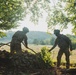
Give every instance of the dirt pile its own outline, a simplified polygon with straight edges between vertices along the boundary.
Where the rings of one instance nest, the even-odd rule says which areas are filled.
[[[5,51],[0,51],[0,75],[61,75],[65,75],[65,72],[67,71],[63,70],[64,72],[64,74],[62,74],[61,70],[62,72],[62,69],[58,69],[55,67],[53,67],[47,63],[44,62],[42,58],[40,53],[34,54],[27,52],[27,51],[20,54],[14,54],[12,55],[4,50]],[[71,75],[70,73],[69,75]]]
[[[40,73],[45,73],[41,71],[43,70],[47,71],[45,72],[48,73],[47,70],[47,69],[51,70],[49,69],[53,67],[43,61],[41,57],[40,53],[34,54],[27,52],[27,51],[20,54],[14,54],[12,55],[4,50],[5,51],[0,51],[0,67],[1,65],[0,69],[0,73],[4,75],[6,74],[7,75],[21,75],[25,74],[25,73],[29,75],[30,74],[37,74],[35,73],[43,75]]]

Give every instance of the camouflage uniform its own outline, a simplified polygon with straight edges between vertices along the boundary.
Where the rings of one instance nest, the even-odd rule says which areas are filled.
[[[56,47],[58,44],[59,49],[60,48],[58,53],[57,60],[57,67],[59,67],[61,62],[61,58],[63,54],[64,53],[66,57],[65,60],[66,58],[66,68],[69,68],[70,61],[69,58],[70,54],[69,49],[69,47],[71,51],[72,50],[72,46],[71,41],[68,37],[62,34],[59,34],[57,35],[54,33],[57,37],[55,41],[55,43],[53,47],[48,51],[50,51]]]
[[[18,53],[22,52],[21,46],[21,42],[24,41],[26,48],[27,46],[27,37],[23,31],[17,31],[13,36],[12,38],[10,47],[11,53],[15,53],[14,52]]]

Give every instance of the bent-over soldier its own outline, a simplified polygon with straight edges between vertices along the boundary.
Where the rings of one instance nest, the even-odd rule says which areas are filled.
[[[22,41],[27,49],[28,47],[27,38],[26,34],[27,32],[28,34],[29,30],[26,26],[25,28],[24,26],[23,31],[19,31],[15,32],[15,33],[12,37],[11,44],[10,42],[10,47],[11,53],[15,53],[14,52],[18,53],[22,52],[21,45]]]
[[[64,52],[65,55],[66,63],[66,68],[68,69],[70,65],[70,60],[69,55],[70,57],[70,51],[73,51],[72,50],[72,44],[70,39],[66,36],[62,34],[60,34],[60,30],[54,30],[54,33],[57,37],[53,46],[49,51],[53,50],[58,44],[59,49],[60,48],[58,53],[57,60],[57,67],[60,67],[61,59],[61,58]],[[70,47],[70,50],[69,49]]]

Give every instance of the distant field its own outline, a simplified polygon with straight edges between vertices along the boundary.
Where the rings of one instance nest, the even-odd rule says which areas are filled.
[[[49,45],[30,45],[28,46],[34,50],[34,51],[39,52],[41,51],[41,48],[45,46],[49,48],[49,49],[53,46]],[[50,52],[52,52],[51,57],[52,57],[53,61],[56,61],[57,54],[59,49],[57,46],[55,49]],[[70,57],[70,62],[72,63],[76,63],[76,50],[74,50],[73,49],[72,54]],[[10,51],[10,47],[5,45],[6,46],[1,47],[0,50],[3,50]],[[65,56],[63,54],[62,59],[62,60],[60,61],[65,62]],[[22,49],[25,50],[29,50],[27,49],[26,49],[22,44]]]

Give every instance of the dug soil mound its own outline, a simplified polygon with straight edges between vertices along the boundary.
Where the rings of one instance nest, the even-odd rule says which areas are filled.
[[[20,54],[15,54],[11,55],[8,51],[7,53],[4,49],[4,51],[0,51],[0,75],[65,75],[66,71],[66,70],[61,69],[57,69],[57,68],[50,65],[44,62],[42,58],[41,57],[40,53],[34,54],[27,52],[27,51]],[[66,75],[68,75],[67,73]],[[70,73],[69,75],[71,75]],[[72,75],[74,75],[73,73]]]

